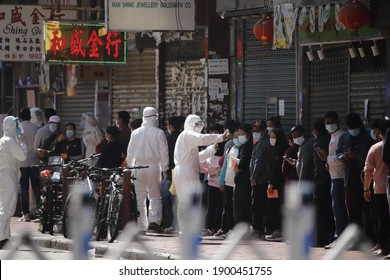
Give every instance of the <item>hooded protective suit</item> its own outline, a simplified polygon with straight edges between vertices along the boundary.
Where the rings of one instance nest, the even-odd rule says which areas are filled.
[[[145,231],[148,227],[148,221],[146,209],[146,194],[150,202],[149,207],[149,223],[155,223],[160,226],[162,215],[162,201],[160,189],[161,183],[161,172],[167,171],[169,167],[169,161],[167,140],[164,132],[157,127],[157,109],[150,107],[146,107],[143,112],[143,121],[142,126],[132,132],[127,151],[127,155],[126,159],[128,166],[140,165],[149,166],[149,168],[136,170],[134,173],[136,178],[135,183],[135,188],[137,199],[137,206],[140,213],[138,220],[138,227],[140,231]]]
[[[20,161],[26,160],[27,154],[27,148],[25,143],[19,143],[16,139],[16,118],[12,116],[7,116],[3,122],[3,126],[4,136],[0,140],[0,216],[0,240],[8,239],[10,236],[10,228],[11,218],[15,211],[17,202],[18,188],[18,184],[20,176]]]
[[[44,116],[43,112],[40,108],[36,107],[31,107],[33,108],[30,108],[31,117],[30,122],[38,127],[41,127],[43,124],[44,120]]]
[[[185,119],[184,130],[179,136],[176,143],[174,153],[174,163],[175,161],[174,178],[175,186],[178,198],[178,216],[180,229],[183,229],[183,224],[186,211],[195,197],[200,197],[202,192],[202,185],[199,178],[200,167],[200,163],[213,155],[216,151],[213,145],[210,144],[224,141],[223,134],[202,134],[195,131],[196,124],[202,121],[198,115],[190,115]],[[199,152],[199,146],[206,146],[211,145],[203,151]],[[197,206],[201,206],[201,200],[199,199]]]
[[[99,144],[103,137],[103,134],[97,126],[97,121],[93,115],[89,112],[88,113],[84,113],[82,116],[82,122],[83,124],[85,120],[85,127],[82,135],[82,139],[84,144],[86,148],[85,158],[86,156],[86,158],[96,153],[96,146]]]

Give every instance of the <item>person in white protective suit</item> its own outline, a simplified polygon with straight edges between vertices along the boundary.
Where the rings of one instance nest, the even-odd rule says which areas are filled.
[[[167,140],[164,131],[157,127],[158,114],[156,109],[152,107],[146,107],[143,112],[143,122],[140,128],[133,131],[128,145],[126,161],[129,167],[137,165],[148,166],[148,168],[135,170],[135,190],[137,198],[137,206],[140,213],[138,220],[138,228],[142,233],[148,229],[159,233],[163,232],[160,226],[162,215],[161,178],[161,172],[163,172],[164,180],[167,178],[167,171],[169,167],[169,161]],[[146,195],[150,201],[149,208],[149,217],[147,217],[146,204]]]
[[[174,153],[174,160],[175,164],[174,173],[174,179],[178,200],[178,218],[181,231],[186,230],[186,225],[190,225],[195,230],[200,230],[201,224],[201,205],[202,185],[199,177],[200,167],[200,163],[215,154],[216,150],[213,144],[225,141],[228,137],[228,129],[222,134],[201,134],[204,125],[199,116],[195,115],[188,115],[184,124],[184,129],[179,136],[176,142]],[[199,146],[209,146],[204,150],[199,153]],[[191,211],[198,214],[195,216],[188,216]]]
[[[85,157],[87,158],[96,153],[96,146],[99,144],[103,137],[103,134],[97,126],[97,121],[93,114],[89,112],[85,113],[83,113],[82,116],[81,127],[85,126],[85,127],[82,134],[82,139],[84,144],[86,148],[86,152]]]
[[[18,184],[20,177],[20,162],[26,160],[27,156],[27,145],[21,141],[22,136],[17,141],[17,130],[21,131],[17,126],[17,121],[18,119],[12,116],[7,116],[3,122],[3,126],[4,136],[0,140],[0,220],[0,248],[3,247],[10,237],[10,230],[11,218],[15,211],[17,202],[18,190]]]
[[[40,108],[36,107],[32,107],[31,109],[30,107],[30,111],[31,117],[30,122],[35,125],[39,128],[43,126],[44,124],[44,116],[43,112]]]

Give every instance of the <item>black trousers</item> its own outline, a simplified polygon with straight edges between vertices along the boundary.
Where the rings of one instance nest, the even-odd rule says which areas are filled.
[[[40,202],[41,191],[40,186],[40,182],[39,171],[37,167],[22,167],[24,168],[20,168],[21,174],[20,181],[21,191],[21,195],[22,213],[25,214],[29,213],[29,187],[31,181],[31,184],[34,195],[36,202],[38,206]]]
[[[332,208],[331,187],[331,183],[330,181],[323,184],[318,183],[315,185],[314,200],[316,212],[316,246],[322,247],[333,242],[335,231],[335,226],[333,212]]]
[[[244,182],[236,183],[236,185],[233,196],[233,204],[235,224],[242,222],[245,222],[249,224],[251,223],[251,216],[252,218],[251,209],[251,188],[249,180],[247,181],[249,182]]]
[[[252,225],[253,229],[260,232],[260,234],[265,234],[265,230],[267,218],[267,194],[266,192],[267,188],[267,184],[260,184],[253,187],[252,188]]]
[[[223,195],[223,209],[221,227],[222,231],[226,233],[234,227],[234,221],[233,200],[233,196],[234,188],[229,186],[225,185]]]
[[[220,227],[222,218],[223,206],[223,192],[221,192],[219,188],[211,186],[208,186],[208,199],[207,203],[206,220],[206,228],[209,229],[213,229],[218,230]]]
[[[376,194],[374,195],[375,207],[376,205],[377,221],[376,219],[378,230],[378,238],[377,236],[378,243],[381,247],[382,250],[389,250],[389,242],[390,232],[389,211],[389,207],[386,194]]]

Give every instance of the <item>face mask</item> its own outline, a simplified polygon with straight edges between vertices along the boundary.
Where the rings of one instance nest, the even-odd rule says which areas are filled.
[[[327,124],[329,125],[325,125],[326,129],[329,133],[333,133],[338,129],[338,125],[336,124]]]
[[[239,138],[233,138],[233,142],[235,146],[240,147],[242,145],[238,139]]]
[[[358,129],[348,130],[348,131],[351,136],[356,137],[360,134],[360,128],[356,128]]]
[[[245,135],[242,135],[238,136],[238,139],[241,144],[245,144],[248,140],[246,136]]]
[[[293,138],[293,142],[297,145],[299,146],[303,144],[305,140],[306,139],[302,136],[294,139]]]
[[[276,144],[276,138],[270,138],[270,144],[271,146],[275,146]]]
[[[200,133],[201,133],[204,127],[203,125],[198,126],[197,124],[194,129],[195,132]]]
[[[17,127],[16,128],[16,136],[24,135],[23,134],[22,130],[19,126]]]
[[[74,131],[72,130],[66,130],[66,137],[69,138],[73,138],[74,136]]]
[[[115,122],[115,125],[118,129],[119,127],[119,121],[117,119]]]
[[[370,133],[371,138],[376,141],[377,141],[377,137],[375,131],[372,129]]]
[[[267,127],[268,134],[269,134],[275,129],[273,127]]]
[[[57,124],[53,123],[50,123],[49,126],[49,130],[53,133],[57,131]]]
[[[254,143],[257,143],[261,138],[261,133],[257,132],[253,132],[253,137]]]

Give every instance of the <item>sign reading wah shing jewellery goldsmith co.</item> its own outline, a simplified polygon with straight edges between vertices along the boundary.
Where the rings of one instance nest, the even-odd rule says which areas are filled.
[[[43,34],[42,25],[44,20],[72,20],[77,18],[76,11],[68,11],[44,9],[40,6],[20,5],[0,5],[0,61],[41,61],[42,59]]]
[[[109,30],[129,31],[170,31],[185,30],[187,31],[195,29],[195,0],[140,0],[136,1],[126,0],[122,1],[108,0],[107,9],[108,7],[108,26]]]
[[[74,23],[49,21],[44,23],[44,60],[48,62],[71,63],[76,63],[80,64],[84,63],[97,64],[126,64],[126,32],[106,31],[104,24]]]

